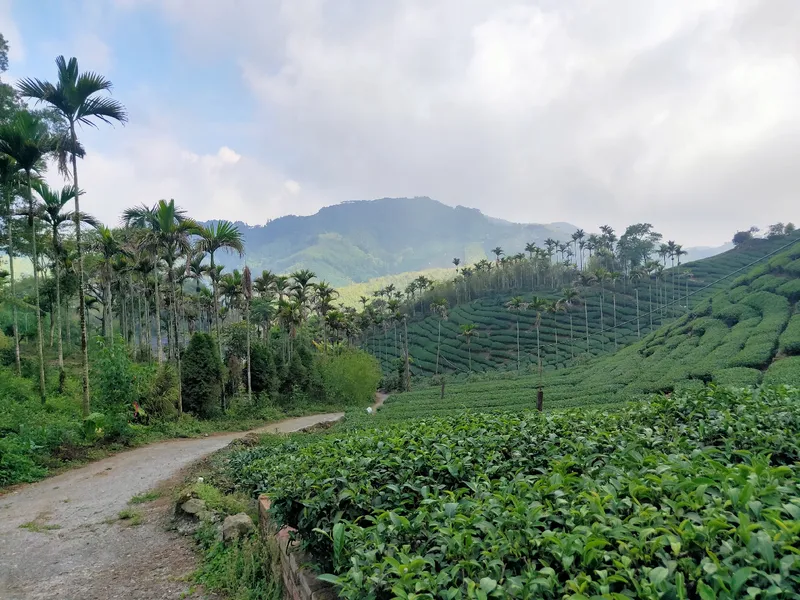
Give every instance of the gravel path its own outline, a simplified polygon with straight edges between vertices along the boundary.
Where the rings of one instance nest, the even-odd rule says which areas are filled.
[[[176,476],[186,466],[224,447],[233,440],[253,432],[240,432],[203,438],[162,442],[128,451],[19,489],[0,498],[0,600],[100,600],[111,599],[154,600],[194,597],[187,576],[195,569],[195,558],[189,544],[177,534],[167,531],[164,522],[169,502],[168,498],[134,508],[144,514],[144,524],[131,527],[115,518],[133,496],[152,490],[158,484]],[[286,420],[260,428],[256,432],[291,432],[323,422],[338,420],[344,413],[329,413]]]

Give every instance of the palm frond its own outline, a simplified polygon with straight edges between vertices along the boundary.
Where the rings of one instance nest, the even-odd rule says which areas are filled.
[[[94,98],[88,98],[81,103],[76,115],[76,121],[96,128],[96,124],[90,119],[93,117],[97,118],[108,124],[112,124],[114,120],[124,124],[128,120],[127,113],[122,103],[112,98],[106,97],[98,97]]]

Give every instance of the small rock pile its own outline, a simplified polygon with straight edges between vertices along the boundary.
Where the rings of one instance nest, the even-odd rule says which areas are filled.
[[[177,524],[176,528],[178,532],[187,535],[195,533],[203,523],[216,523],[219,538],[226,543],[230,543],[248,535],[255,527],[251,517],[245,513],[225,516],[220,526],[221,515],[208,508],[205,501],[195,496],[193,491],[190,487],[180,495],[176,503],[175,514]]]

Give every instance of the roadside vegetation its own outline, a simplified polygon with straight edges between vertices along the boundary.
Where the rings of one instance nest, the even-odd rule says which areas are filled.
[[[57,58],[54,80],[22,79],[16,88],[0,81],[0,234],[9,269],[0,271],[0,487],[35,480],[57,469],[130,446],[161,439],[246,429],[288,416],[370,404],[381,375],[376,361],[355,346],[356,331],[347,327],[345,308],[336,308],[337,291],[306,269],[280,277],[267,271],[255,276],[248,269],[227,271],[220,261],[226,256],[244,254],[242,233],[229,221],[199,225],[173,200],[159,200],[124,210],[118,227],[104,225],[82,208],[93,193],[78,186],[78,164],[88,150],[80,144],[81,126],[127,122],[126,108],[108,93],[113,85],[100,74],[80,71],[77,59]],[[44,182],[47,171],[62,173],[66,184],[61,190]],[[8,46],[0,35],[0,65],[6,66]]]

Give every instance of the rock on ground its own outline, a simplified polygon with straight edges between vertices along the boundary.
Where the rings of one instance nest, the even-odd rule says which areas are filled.
[[[222,527],[222,537],[224,542],[231,542],[249,534],[254,528],[254,524],[250,516],[245,513],[240,513],[235,515],[231,515],[225,518]]]

